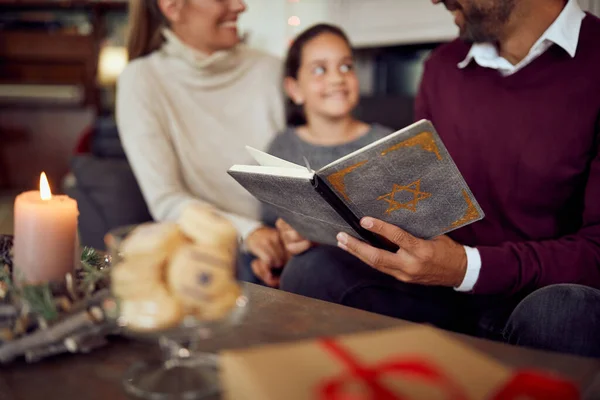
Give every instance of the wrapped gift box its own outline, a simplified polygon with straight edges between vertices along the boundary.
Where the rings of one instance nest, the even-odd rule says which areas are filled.
[[[440,331],[424,326],[416,326],[331,338],[223,352],[221,359],[221,376],[225,399],[280,400],[337,400],[380,399],[384,400],[417,399],[473,400],[478,399],[500,400],[579,399],[578,389],[572,384],[554,377],[531,371],[514,371],[455,340]]]

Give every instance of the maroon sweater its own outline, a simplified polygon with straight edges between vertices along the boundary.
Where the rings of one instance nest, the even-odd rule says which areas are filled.
[[[420,91],[416,103],[416,117],[431,120],[485,213],[484,220],[451,233],[451,237],[462,244],[477,247],[483,260],[480,276],[473,292],[479,294],[512,294],[560,283],[576,283],[600,288],[600,20],[588,14],[583,20],[576,55],[573,59],[556,44],[523,69],[507,77],[492,69],[480,67],[473,61],[463,70],[456,65],[466,57],[470,46],[458,40],[436,49],[426,64]]]

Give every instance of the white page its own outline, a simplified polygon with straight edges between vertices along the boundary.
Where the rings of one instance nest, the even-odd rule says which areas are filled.
[[[292,178],[305,179],[311,180],[314,176],[314,172],[310,172],[305,168],[294,168],[271,166],[258,166],[238,165],[234,165],[228,171],[266,175],[286,177]]]
[[[246,146],[246,149],[259,165],[269,167],[289,168],[306,170],[306,168],[288,161],[279,158],[269,154],[261,151],[249,146]]]

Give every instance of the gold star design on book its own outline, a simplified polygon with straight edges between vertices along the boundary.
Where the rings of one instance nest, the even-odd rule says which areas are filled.
[[[416,212],[417,203],[432,196],[431,193],[423,192],[420,189],[420,179],[410,184],[405,186],[394,184],[391,192],[381,196],[376,200],[383,200],[387,202],[389,206],[385,213],[389,214],[400,209],[406,209],[412,212]],[[413,194],[413,199],[405,203],[402,203],[395,200],[395,194],[401,192],[408,192]]]

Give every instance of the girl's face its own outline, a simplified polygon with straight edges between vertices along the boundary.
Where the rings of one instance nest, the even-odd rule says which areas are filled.
[[[359,84],[353,66],[353,59],[352,52],[346,41],[339,36],[331,33],[323,33],[306,43],[302,50],[300,67],[296,79],[286,78],[285,86],[288,94],[295,103],[304,105],[306,116],[317,115],[330,119],[341,119],[349,116],[358,103],[359,97]]]
[[[172,29],[183,42],[199,50],[209,54],[221,50],[232,48],[240,42],[237,27],[238,16],[247,9],[243,0],[159,0],[159,4],[163,13],[169,21]]]

